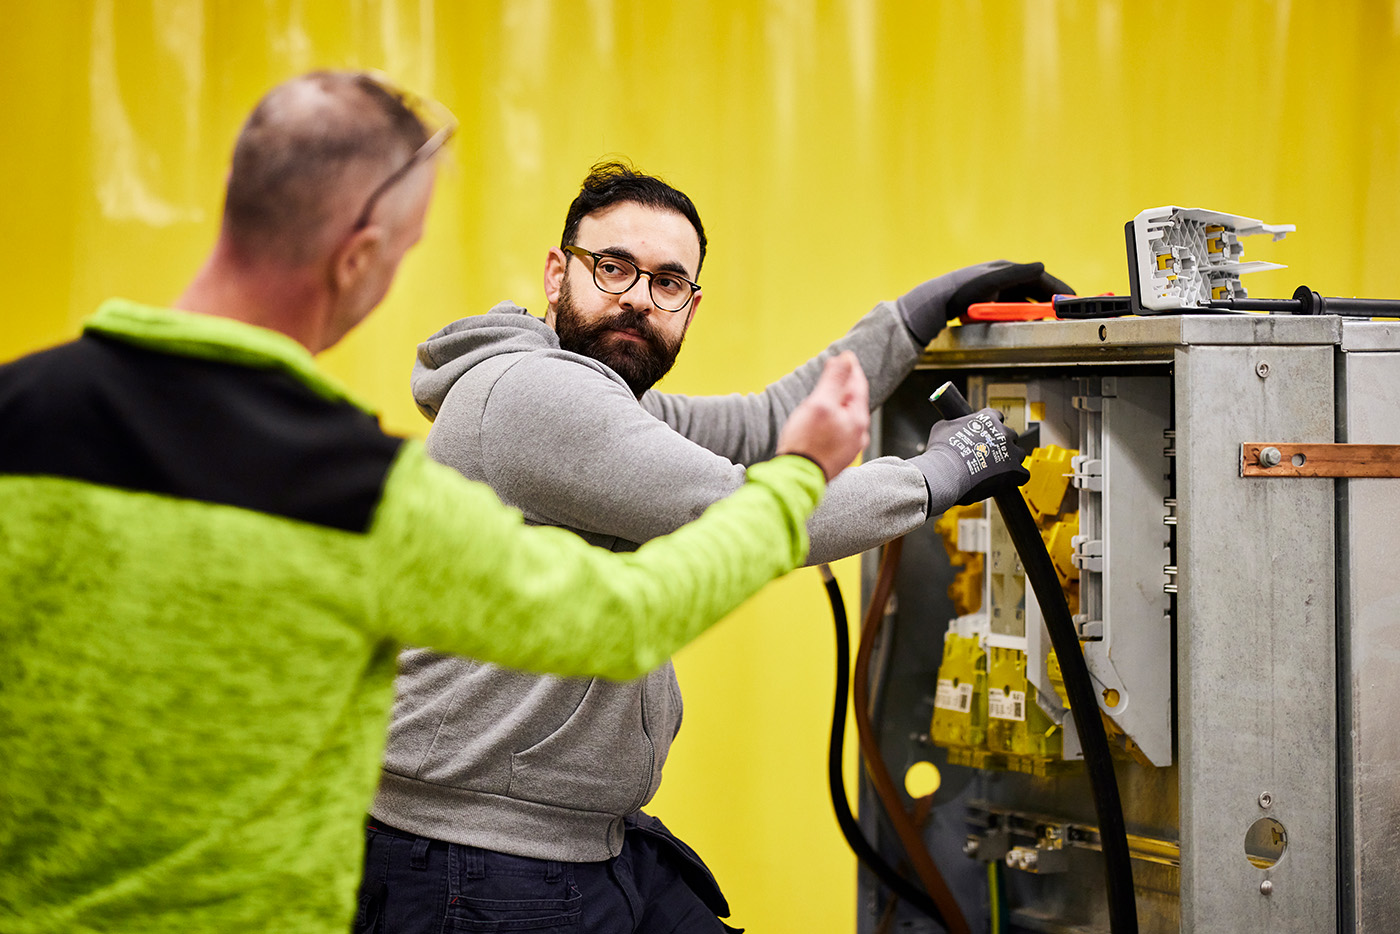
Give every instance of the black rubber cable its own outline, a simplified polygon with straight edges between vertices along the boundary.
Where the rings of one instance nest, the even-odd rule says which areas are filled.
[[[1111,934],[1137,934],[1138,928],[1131,860],[1113,763],[1096,696],[1059,579],[1034,520],[1018,488],[1008,483],[993,496],[1042,612],[1044,622],[1059,661],[1068,700],[1081,743],[1099,824]],[[929,399],[944,420],[972,414],[971,406],[951,382],[943,384]]]
[[[932,898],[899,874],[868,842],[849,806],[842,767],[849,682],[850,653],[848,619],[840,589],[828,566],[822,565],[820,569],[832,609],[836,633],[836,685],[828,759],[828,775],[831,797],[838,824],[848,844],[859,860],[903,900],[919,909],[946,929],[947,925]]]

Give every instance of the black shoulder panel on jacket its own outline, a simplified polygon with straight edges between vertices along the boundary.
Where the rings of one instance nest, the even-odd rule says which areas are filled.
[[[0,367],[0,473],[57,476],[121,488],[234,506],[353,532],[367,530],[401,440],[384,434],[374,417],[348,403],[325,400],[290,374],[145,350],[113,339],[88,336]]]

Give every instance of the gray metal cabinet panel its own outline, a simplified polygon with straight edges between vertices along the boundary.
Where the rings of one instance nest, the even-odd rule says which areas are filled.
[[[1330,442],[1334,436],[1332,347],[1275,346],[1188,346],[1176,354],[1178,541],[1178,730],[1180,774],[1182,930],[1228,934],[1246,930],[1314,934],[1336,928],[1336,787],[1333,480],[1260,481],[1239,476],[1239,444],[1251,440]],[[1287,831],[1287,849],[1275,867],[1260,870],[1245,857],[1245,833],[1260,818],[1276,818]]]

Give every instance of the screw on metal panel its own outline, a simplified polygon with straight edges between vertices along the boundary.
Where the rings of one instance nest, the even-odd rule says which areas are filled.
[[[1261,378],[1267,378],[1270,372],[1270,365],[1266,362],[1261,361],[1256,365],[1255,370],[1256,374]]]
[[[1265,879],[1260,884],[1260,893],[1265,896],[1271,895],[1273,890],[1273,884],[1271,880]]]
[[[962,849],[963,853],[969,857],[975,857],[980,849],[980,839],[974,835],[969,835],[965,840]]]
[[[1271,807],[1272,801],[1272,795],[1268,792],[1262,792],[1258,798],[1258,803],[1261,808],[1267,809]]]
[[[1265,447],[1258,452],[1257,459],[1259,466],[1266,468],[1271,468],[1279,465],[1282,460],[1281,452],[1275,447]]]

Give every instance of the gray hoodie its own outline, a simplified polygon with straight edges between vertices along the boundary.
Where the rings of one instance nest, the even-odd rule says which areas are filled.
[[[648,391],[639,402],[615,371],[595,360],[562,350],[552,329],[509,302],[483,315],[455,321],[420,345],[412,379],[414,398],[433,423],[426,446],[434,458],[489,486],[530,523],[566,527],[594,544],[620,552],[676,529],[743,484],[745,466],[771,457],[785,418],[814,386],[825,358],[847,349],[855,351],[871,383],[871,406],[881,404],[915,365],[921,353],[892,303],[881,303],[824,352],[757,394],[693,397]],[[422,836],[528,857],[575,862],[607,860],[621,852],[622,818],[643,806],[659,788],[663,764],[682,717],[681,695],[670,662],[640,680],[625,683],[528,675],[479,662],[412,648],[403,652],[384,768],[373,817]],[[920,526],[927,517],[927,487],[918,467],[888,456],[846,471],[834,481],[810,523],[810,565],[861,552]]]

